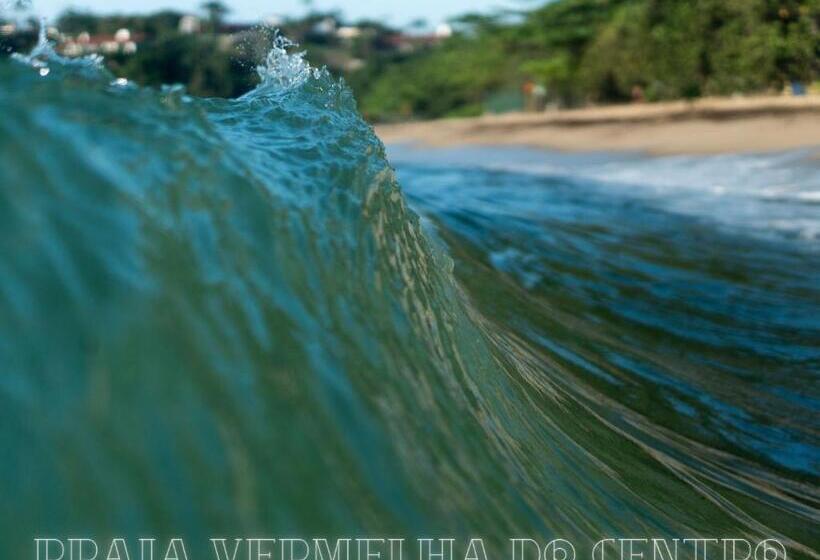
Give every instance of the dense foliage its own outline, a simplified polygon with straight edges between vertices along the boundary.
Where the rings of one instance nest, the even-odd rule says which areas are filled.
[[[374,118],[385,119],[408,116],[437,117],[482,111],[482,102],[497,89],[531,80],[546,87],[548,100],[565,106],[596,102],[618,102],[639,95],[650,101],[781,89],[793,81],[809,83],[818,78],[820,7],[818,0],[559,0],[524,15],[520,21],[504,24],[478,17],[463,27],[462,34],[439,47],[390,66],[359,92],[363,110]]]

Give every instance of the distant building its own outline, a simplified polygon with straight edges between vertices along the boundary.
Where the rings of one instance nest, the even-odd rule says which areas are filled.
[[[312,33],[316,35],[322,36],[326,36],[334,34],[337,28],[337,21],[332,17],[325,17],[318,21],[312,28]]]
[[[445,23],[441,23],[435,28],[434,35],[436,37],[442,39],[451,37],[453,34],[453,29],[449,24]]]
[[[130,30],[124,28],[120,28],[122,29],[117,30],[114,36],[114,40],[118,43],[126,43],[131,41],[131,35]]]
[[[199,33],[202,27],[200,18],[194,15],[185,15],[180,19],[178,28],[181,33],[186,34],[190,34]]]
[[[336,36],[340,39],[345,40],[352,40],[361,36],[362,32],[360,28],[353,26],[343,26],[338,28],[336,32]]]
[[[434,34],[424,35],[417,35],[402,33],[394,33],[385,38],[386,44],[391,48],[402,53],[410,53],[424,47],[429,47],[438,44],[444,40],[447,36]]]
[[[64,36],[58,48],[65,56],[74,57],[97,53],[101,53],[109,55],[121,53],[128,55],[136,54],[139,44],[143,37],[131,33],[129,29],[121,28],[113,35],[91,35],[87,32],[81,32],[76,37]]]

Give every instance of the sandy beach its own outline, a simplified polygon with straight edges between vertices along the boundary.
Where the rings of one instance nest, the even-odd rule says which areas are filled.
[[[662,103],[625,105],[532,113],[522,113],[384,125],[376,126],[377,135],[386,143],[421,143],[429,146],[480,145],[519,145],[571,151],[639,151],[657,154],[759,152],[806,148],[815,148],[820,156],[820,95],[801,97],[718,98]]]

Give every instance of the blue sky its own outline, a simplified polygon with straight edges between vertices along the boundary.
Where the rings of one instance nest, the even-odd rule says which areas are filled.
[[[367,18],[385,21],[394,25],[404,25],[417,18],[424,18],[434,25],[449,17],[470,11],[490,11],[496,8],[532,7],[534,0],[312,0],[312,7],[317,10],[340,9],[349,19]],[[103,13],[126,12],[148,12],[163,8],[172,8],[185,11],[194,11],[203,0],[31,0],[34,13],[48,17],[53,17],[69,6],[84,8]],[[231,20],[256,21],[272,15],[300,15],[306,12],[305,0],[223,0],[232,10]]]

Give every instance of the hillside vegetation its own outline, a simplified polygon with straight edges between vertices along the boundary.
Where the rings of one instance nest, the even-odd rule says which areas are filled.
[[[493,93],[518,87],[527,79],[545,86],[549,101],[565,106],[629,100],[637,92],[648,101],[781,90],[791,82],[812,83],[818,75],[820,0],[558,0],[508,23],[499,18],[473,16],[460,20],[461,32],[444,44],[384,67],[382,72],[360,85],[354,78],[363,111],[375,120],[415,117],[429,118],[479,113]]]
[[[535,10],[495,15],[466,15],[453,22],[454,33],[446,39],[408,34],[371,20],[345,26],[338,14],[313,13],[303,18],[282,22],[282,32],[303,45],[311,62],[344,76],[355,92],[363,114],[373,122],[474,115],[487,111],[522,108],[522,86],[538,87],[540,103],[566,107],[641,99],[652,101],[741,93],[778,92],[795,83],[809,86],[818,79],[820,52],[820,0],[554,0]],[[146,85],[181,83],[194,95],[232,97],[248,91],[257,80],[254,70],[270,45],[270,30],[256,26],[225,23],[230,7],[213,0],[204,4],[196,32],[183,32],[183,13],[167,11],[145,16],[103,16],[68,10],[56,23],[64,40],[74,40],[82,34],[92,38],[112,36],[119,28],[128,28],[140,44],[130,53],[104,53],[113,73]],[[36,38],[36,21],[20,33],[0,35],[0,52],[25,51]],[[355,36],[345,37],[337,31],[355,29]],[[322,31],[330,20],[330,31]]]

